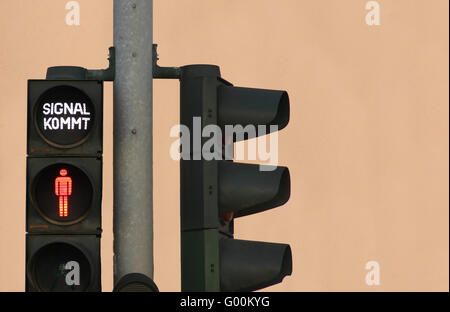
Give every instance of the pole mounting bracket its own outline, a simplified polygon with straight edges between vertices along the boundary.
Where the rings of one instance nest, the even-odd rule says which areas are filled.
[[[109,59],[109,64],[108,68],[99,70],[97,69],[92,70],[77,66],[57,66],[47,68],[46,79],[49,80],[87,80],[110,81],[114,81],[115,73],[115,48],[110,46],[108,61]]]
[[[157,52],[157,44],[153,44],[152,46],[153,58],[152,71],[153,69],[153,78],[158,79],[180,79],[181,72],[180,67],[162,67],[157,64],[158,59],[159,60]]]

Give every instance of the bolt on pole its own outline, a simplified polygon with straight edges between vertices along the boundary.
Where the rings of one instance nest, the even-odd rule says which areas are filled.
[[[153,256],[153,202],[152,111],[152,34],[153,26],[152,14],[153,0],[114,0],[114,43],[116,55],[116,68],[114,84],[114,142],[113,166],[114,172],[114,212],[113,216],[114,232],[114,281],[115,285],[126,275],[139,273],[153,280],[154,261]]]

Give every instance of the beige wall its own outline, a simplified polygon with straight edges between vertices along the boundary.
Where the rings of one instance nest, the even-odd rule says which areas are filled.
[[[291,102],[291,122],[279,135],[279,163],[290,168],[292,184],[291,199],[284,207],[236,221],[236,237],[290,243],[293,253],[293,275],[269,291],[405,291],[432,290],[449,291],[449,253],[448,132],[449,128],[448,55],[448,0],[381,0],[381,26],[368,26],[365,22],[365,0],[338,1],[288,0],[218,0],[212,1],[154,0],[154,41],[159,44],[160,64],[168,66],[201,63],[219,64],[224,77],[238,86],[287,89]],[[24,289],[25,237],[26,79],[43,78],[47,67],[55,65],[76,65],[92,68],[106,68],[107,48],[113,44],[112,0],[81,0],[81,26],[68,26],[65,22],[65,0],[1,0],[0,5],[0,275],[0,291],[20,291]],[[161,291],[176,291],[180,290],[179,235],[179,166],[169,156],[169,148],[174,139],[169,137],[169,129],[178,122],[179,82],[163,80],[154,82],[154,131],[155,279]],[[112,290],[112,83],[105,83],[104,148],[103,238],[102,242],[103,290]],[[365,285],[365,264],[372,259],[381,265],[381,286]]]

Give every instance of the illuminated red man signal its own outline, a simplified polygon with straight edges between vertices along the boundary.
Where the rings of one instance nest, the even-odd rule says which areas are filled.
[[[59,198],[59,216],[62,217],[67,217],[68,215],[68,198],[72,193],[72,179],[68,176],[67,175],[67,170],[62,168],[59,172],[60,176],[58,176],[55,180],[55,193]]]

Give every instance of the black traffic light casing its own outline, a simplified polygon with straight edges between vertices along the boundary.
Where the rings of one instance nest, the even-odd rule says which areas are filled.
[[[103,106],[103,81],[89,80],[28,80],[28,96],[26,198],[26,291],[101,291],[100,241],[101,237],[102,164]],[[75,278],[72,285],[69,277]]]
[[[245,125],[265,126],[266,134],[274,130],[268,125],[277,125],[279,130],[285,127],[289,120],[289,99],[286,91],[267,90],[235,87],[220,77],[219,67],[212,65],[189,65],[181,68],[180,89],[180,123],[190,130],[188,149],[181,135],[180,179],[182,291],[248,291],[260,289],[280,282],[286,275],[290,275],[292,270],[292,257],[289,245],[263,242],[246,241],[234,239],[234,221],[227,216],[241,217],[273,208],[284,204],[290,197],[290,179],[289,170],[285,167],[277,167],[272,171],[260,171],[258,165],[235,163],[226,156],[223,137],[217,138],[216,144],[211,144],[211,137],[200,135],[207,126],[219,126],[221,134],[226,134],[225,127],[241,124],[243,128],[234,131],[232,141],[239,141],[259,135],[245,132]],[[203,155],[204,150],[211,152],[207,160]]]

